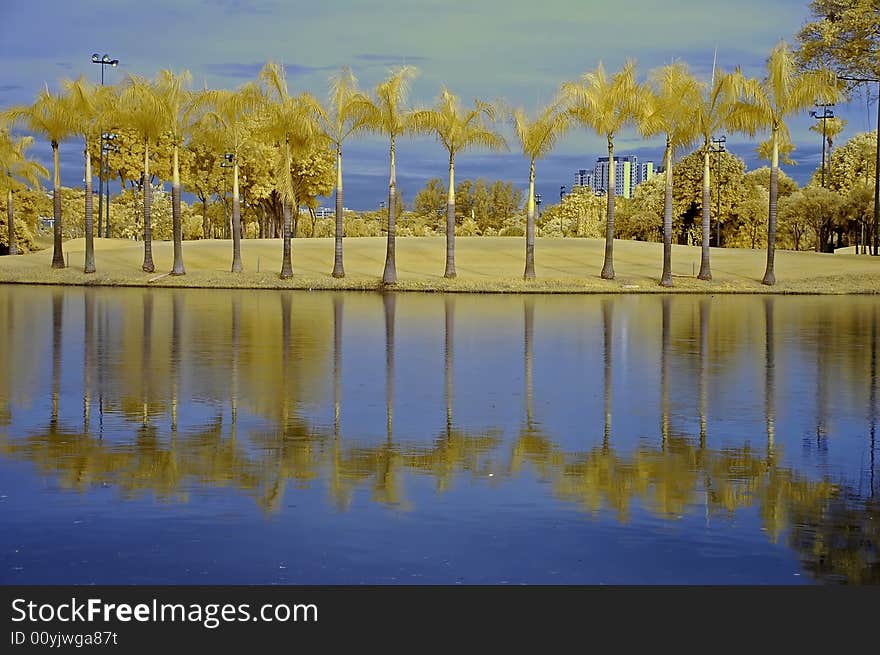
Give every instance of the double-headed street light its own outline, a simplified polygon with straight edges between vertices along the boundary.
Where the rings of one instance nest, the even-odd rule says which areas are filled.
[[[876,150],[875,169],[874,208],[873,231],[873,256],[880,254],[880,241],[878,241],[878,227],[880,223],[880,79],[875,78],[843,76],[837,75],[838,80],[850,81],[858,83],[869,83],[874,82],[878,83],[877,146]]]
[[[105,54],[101,56],[95,52],[91,57],[91,61],[93,64],[97,64],[101,66],[101,84],[104,85],[104,69],[106,66],[117,67],[119,63],[119,59],[112,59],[109,55]]]
[[[716,163],[717,195],[716,226],[716,247],[720,247],[721,207],[720,208],[721,196],[721,184],[720,167],[721,153],[726,151],[726,134],[720,137],[711,139],[710,152],[717,154]]]

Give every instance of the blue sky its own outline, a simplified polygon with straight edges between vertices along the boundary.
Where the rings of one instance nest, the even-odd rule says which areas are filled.
[[[325,0],[318,2],[267,0],[114,1],[0,0],[0,107],[30,101],[41,85],[57,86],[59,79],[86,74],[97,80],[100,70],[88,60],[92,52],[106,53],[121,60],[121,67],[107,72],[107,81],[120,80],[127,71],[151,76],[161,68],[190,69],[197,86],[234,87],[253,77],[268,58],[286,64],[291,88],[325,96],[327,75],[345,63],[353,68],[364,88],[371,88],[386,75],[389,67],[405,63],[417,66],[421,73],[412,86],[413,104],[432,104],[442,83],[464,98],[500,98],[531,110],[552,98],[560,83],[575,78],[601,61],[613,70],[630,57],[637,58],[642,77],[652,68],[681,58],[697,74],[709,79],[715,47],[719,67],[729,70],[739,64],[747,74],[761,76],[765,56],[781,37],[790,40],[808,17],[807,0],[741,0],[735,3],[722,0],[629,0],[613,3],[596,0],[544,0],[540,2],[439,0]],[[387,194],[387,145],[378,136],[354,140],[346,149],[346,206],[374,209]],[[575,168],[591,167],[605,147],[604,140],[580,128],[566,137],[537,169],[538,191],[547,199],[558,198],[559,185],[570,186]],[[434,138],[419,137],[398,146],[398,182],[408,202],[429,177],[445,177],[446,155]],[[464,153],[457,160],[457,178],[502,178],[525,187],[529,165],[515,149],[504,154]],[[791,120],[798,164],[786,171],[803,183],[821,158],[820,137],[808,131],[809,117]],[[645,141],[630,129],[616,139],[616,152],[660,161],[661,142]],[[850,121],[843,138],[874,127],[875,107],[867,108],[863,99],[834,109]],[[81,183],[80,148],[72,143],[62,145],[63,184]],[[753,143],[743,136],[729,136],[727,145],[751,167],[757,166]],[[49,147],[42,143],[33,151],[48,162]]]

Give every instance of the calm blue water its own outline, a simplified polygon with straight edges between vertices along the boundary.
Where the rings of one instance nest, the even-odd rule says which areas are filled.
[[[0,584],[280,583],[880,583],[880,513],[875,438],[878,305],[869,297],[523,296],[445,295],[0,287]]]

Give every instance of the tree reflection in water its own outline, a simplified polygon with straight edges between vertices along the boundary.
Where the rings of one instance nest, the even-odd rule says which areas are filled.
[[[192,309],[182,292],[136,291],[116,297],[84,289],[82,326],[64,313],[75,293],[52,289],[48,311],[4,300],[2,353],[10,364],[0,381],[0,452],[4,457],[28,461],[69,489],[86,492],[98,485],[114,485],[126,499],[148,493],[168,501],[184,501],[205,488],[228,487],[250,496],[267,513],[280,512],[288,488],[327,484],[330,502],[340,511],[351,511],[353,497],[363,488],[372,502],[403,510],[414,508],[404,495],[408,476],[427,476],[441,494],[463,479],[484,480],[491,475],[500,486],[534,472],[561,502],[626,523],[637,505],[666,520],[676,520],[698,508],[712,516],[728,517],[754,507],[770,540],[782,540],[799,553],[805,570],[821,581],[861,583],[880,582],[877,547],[880,542],[880,507],[875,498],[876,309],[871,307],[859,334],[870,346],[868,361],[855,359],[838,383],[860,387],[868,404],[866,442],[870,457],[867,480],[828,479],[797,471],[782,458],[777,420],[778,385],[787,383],[778,373],[779,315],[788,311],[785,299],[757,298],[762,325],[743,329],[763,336],[764,418],[766,435],[763,446],[716,444],[708,417],[719,413],[710,403],[710,377],[732,357],[730,340],[718,336],[725,320],[748,320],[707,298],[652,298],[655,319],[632,321],[639,333],[627,335],[629,354],[659,326],[659,434],[624,450],[616,442],[613,405],[615,371],[628,363],[615,355],[615,312],[628,310],[607,298],[596,300],[596,352],[601,352],[603,428],[593,447],[567,451],[542,419],[543,405],[536,405],[536,343],[542,343],[534,327],[543,305],[532,295],[521,300],[523,395],[518,428],[471,430],[456,419],[456,366],[468,366],[456,350],[462,330],[457,304],[471,302],[447,295],[437,306],[443,341],[423,347],[442,351],[444,415],[442,424],[424,424],[421,435],[395,432],[395,390],[414,383],[395,379],[396,358],[406,362],[394,341],[412,315],[399,316],[404,298],[389,292],[380,297],[384,328],[385,437],[371,446],[359,439],[359,425],[346,422],[346,405],[360,402],[356,394],[342,394],[351,366],[343,367],[343,345],[354,353],[368,347],[352,329],[352,342],[345,341],[344,320],[351,315],[358,321],[371,298],[353,300],[352,314],[343,311],[352,296],[325,294],[300,307],[305,296],[287,292],[275,294],[234,294],[230,300]],[[29,312],[49,314],[50,365],[48,422],[26,431],[18,430],[13,392],[17,380],[37,379],[15,355],[25,337],[14,331]],[[696,363],[698,421],[691,430],[679,426],[673,409],[678,399],[674,373],[689,356]],[[63,342],[77,338],[77,329],[83,336],[81,420],[65,420],[64,367],[78,364],[64,352]],[[818,378],[816,418],[821,435],[828,432],[829,355],[816,353]],[[834,317],[820,309],[815,315],[815,342],[798,344],[821,351],[841,347]],[[326,425],[308,414],[315,391],[329,375],[333,417]],[[109,411],[133,423],[133,438],[103,439],[104,413]],[[675,320],[679,310],[698,309],[697,326]],[[91,408],[96,398],[101,415],[98,433],[92,431]],[[207,415],[195,422],[187,416],[197,407],[207,407]],[[375,369],[364,383],[381,388]],[[747,345],[746,359],[762,351]],[[171,314],[167,328],[156,317]],[[119,344],[123,347],[112,363],[109,358]],[[218,403],[196,402],[198,398],[216,398]],[[208,338],[221,331],[227,339]]]

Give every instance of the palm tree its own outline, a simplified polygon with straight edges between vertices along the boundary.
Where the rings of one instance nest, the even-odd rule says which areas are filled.
[[[283,67],[276,63],[268,62],[259,75],[273,99],[264,103],[265,118],[262,131],[273,141],[280,145],[275,163],[275,179],[276,189],[282,199],[284,217],[283,228],[283,253],[280,277],[285,280],[293,275],[291,259],[291,208],[296,199],[296,190],[293,182],[291,169],[293,161],[294,152],[303,152],[314,144],[315,136],[318,131],[316,101],[306,94],[295,97],[290,96]]]
[[[593,72],[585,73],[579,82],[571,82],[563,85],[562,92],[567,101],[571,113],[579,122],[607,138],[608,154],[607,209],[605,255],[601,278],[614,280],[613,254],[615,192],[614,137],[624,126],[643,113],[646,96],[642,87],[636,83],[636,63],[629,59],[622,69],[612,77],[608,77],[601,62]]]
[[[701,102],[701,96],[699,84],[689,71],[684,63],[679,62],[660,68],[653,72],[652,76],[655,89],[651,98],[651,107],[639,128],[648,135],[661,133],[665,135],[665,150],[664,154],[665,182],[663,268],[660,286],[670,287],[673,285],[671,266],[672,238],[673,182],[673,163],[675,151],[689,145],[697,135],[697,125],[693,120],[693,108]]]
[[[59,143],[70,137],[76,130],[76,113],[69,99],[59,94],[52,94],[47,87],[40,92],[32,105],[15,107],[7,111],[6,115],[11,123],[22,123],[32,132],[43,135],[50,141],[53,154],[53,249],[52,268],[65,268],[62,247],[62,224]]]
[[[397,283],[395,240],[395,216],[397,209],[395,151],[397,137],[414,132],[411,120],[412,113],[404,107],[409,89],[409,81],[418,74],[417,68],[410,66],[403,66],[393,71],[389,76],[374,89],[374,99],[363,97],[354,103],[354,108],[363,118],[364,128],[377,134],[388,135],[390,142],[390,168],[388,214],[387,249],[383,278],[383,285],[392,285]]]
[[[703,148],[704,160],[702,194],[702,237],[701,264],[698,279],[708,281],[712,279],[710,264],[711,206],[710,157],[712,136],[720,129],[726,126],[733,100],[729,76],[720,71],[714,72],[710,85],[702,87],[701,100],[693,108],[696,126],[703,139]]]
[[[344,67],[336,74],[331,77],[328,110],[321,108],[320,119],[323,131],[335,148],[337,165],[336,174],[335,215],[335,240],[333,278],[341,278],[345,276],[343,262],[344,210],[343,194],[342,149],[344,141],[364,128],[362,111],[369,99],[357,89],[357,79],[349,67]]]
[[[192,95],[186,88],[191,80],[191,74],[185,70],[177,75],[168,69],[160,71],[154,88],[163,109],[163,114],[166,122],[165,129],[172,137],[172,220],[173,242],[173,264],[171,275],[185,275],[182,252],[182,232],[180,198],[179,151],[187,125]]]
[[[458,98],[443,86],[436,108],[431,110],[415,111],[412,116],[413,127],[418,131],[436,132],[439,139],[449,154],[449,181],[446,211],[447,215],[446,236],[446,265],[444,278],[456,278],[454,233],[455,229],[455,204],[454,163],[456,152],[473,147],[484,147],[494,150],[500,150],[507,147],[504,138],[485,124],[485,119],[495,121],[495,110],[492,105],[482,101],[476,100],[472,109],[464,111]]]
[[[530,161],[529,186],[527,201],[526,249],[524,279],[535,279],[534,251],[535,243],[535,162],[548,154],[560,136],[566,132],[570,125],[570,115],[561,109],[558,101],[543,108],[533,120],[521,108],[514,111],[513,116],[515,131],[523,153]]]
[[[84,149],[85,169],[85,211],[84,215],[85,241],[84,273],[95,273],[93,196],[92,191],[92,168],[90,142],[100,132],[99,121],[102,109],[101,105],[103,97],[107,95],[103,90],[111,87],[100,87],[88,81],[81,75],[76,81],[65,81],[65,87],[76,113],[76,132],[84,137],[85,145]]]
[[[771,130],[771,168],[768,231],[767,264],[762,283],[766,285],[775,285],[775,248],[777,213],[779,154],[780,142],[790,141],[788,128],[785,122],[786,117],[808,108],[816,102],[835,102],[840,94],[834,73],[828,70],[802,71],[798,69],[796,58],[793,52],[785,41],[780,41],[773,49],[766,63],[767,74],[763,80],[747,79],[738,71],[733,79],[739,100],[734,105],[730,120],[733,127],[753,135],[758,131]]]
[[[13,255],[18,254],[14,225],[14,202],[13,191],[24,187],[23,183],[37,186],[41,177],[48,177],[48,172],[43,166],[27,157],[27,151],[33,143],[33,138],[29,136],[14,139],[4,127],[0,132],[0,188],[5,188],[7,196],[8,246],[8,254]]]
[[[120,122],[135,131],[144,143],[143,184],[144,202],[144,261],[142,267],[145,272],[153,273],[155,268],[152,256],[151,205],[152,193],[151,178],[149,170],[150,144],[156,142],[168,126],[167,109],[153,84],[148,80],[139,76],[129,75],[127,83],[119,98],[117,109]]]
[[[205,116],[216,121],[223,134],[221,140],[227,152],[232,155],[233,173],[232,226],[233,248],[232,272],[239,273],[243,270],[241,255],[241,222],[239,190],[239,151],[252,135],[252,116],[261,106],[264,100],[261,90],[255,83],[249,83],[236,90],[210,90],[202,93],[196,102],[198,106],[204,105],[211,108]]]

